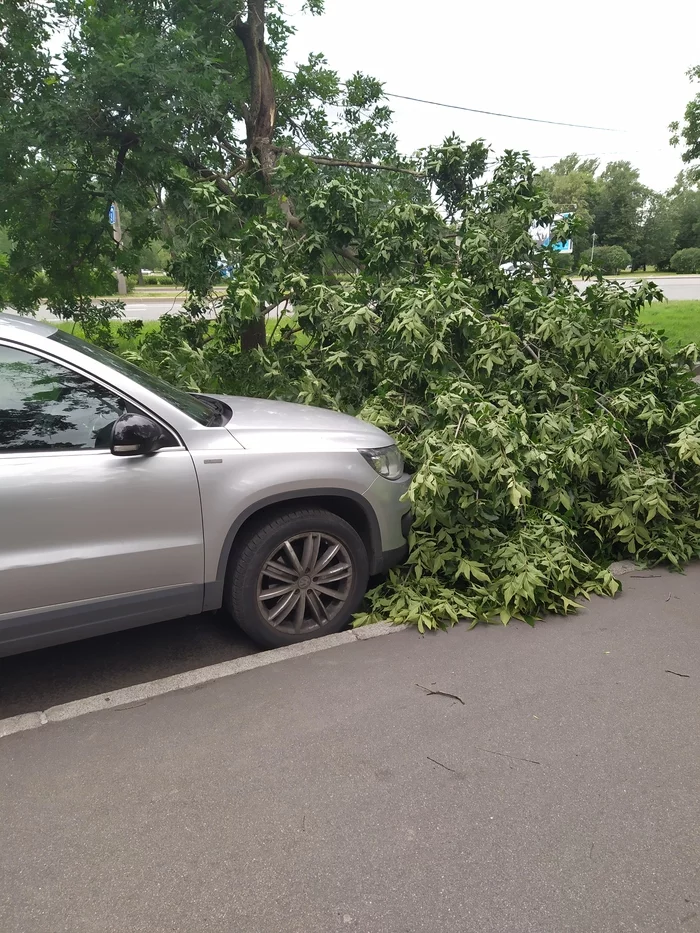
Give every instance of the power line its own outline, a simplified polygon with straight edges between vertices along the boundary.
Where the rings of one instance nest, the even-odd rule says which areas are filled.
[[[509,114],[479,109],[463,106],[434,101],[388,92],[384,92],[385,96],[402,99],[435,106],[497,117],[545,124],[578,128],[609,132],[624,132],[617,129],[550,120]]]
[[[391,92],[383,91],[384,96],[445,108],[509,119],[545,124],[609,132],[625,132],[617,129],[572,123],[508,114],[441,102],[418,98]],[[294,75],[297,73],[284,69],[280,69],[284,74]],[[347,82],[339,82],[342,86],[347,86]]]
[[[624,155],[635,154],[639,152],[653,152],[666,151],[668,147],[658,147],[650,149],[646,147],[637,149],[628,149],[613,151],[579,153],[574,151],[563,155],[531,155],[530,158],[539,160],[554,159],[560,160],[565,158],[569,155],[576,154],[579,158],[592,157],[599,157],[615,155]]]

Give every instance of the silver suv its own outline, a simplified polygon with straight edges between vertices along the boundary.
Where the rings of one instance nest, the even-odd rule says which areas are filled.
[[[406,558],[410,512],[403,496],[409,483],[400,454],[388,434],[347,415],[300,405],[256,399],[190,394],[175,388],[118,357],[43,323],[0,313],[0,655],[226,607],[237,623],[262,647],[282,646],[342,629],[360,605],[369,579]]]

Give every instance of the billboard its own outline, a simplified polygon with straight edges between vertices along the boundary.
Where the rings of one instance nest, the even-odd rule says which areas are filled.
[[[556,225],[557,221],[570,217],[571,212],[554,214],[553,224],[541,225],[533,224],[529,231],[537,244],[543,247],[550,247],[555,251],[564,254],[569,254],[573,253],[573,242],[571,238],[565,241],[558,240],[552,243],[552,227]]]

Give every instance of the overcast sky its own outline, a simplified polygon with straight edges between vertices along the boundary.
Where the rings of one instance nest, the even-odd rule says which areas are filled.
[[[528,150],[541,167],[573,151],[600,157],[602,163],[625,158],[640,169],[642,182],[660,191],[670,186],[682,166],[679,150],[669,147],[668,123],[681,118],[686,104],[696,91],[685,72],[700,61],[700,0],[649,1],[646,10],[640,0],[597,0],[539,3],[516,0],[477,3],[461,0],[326,0],[326,14],[317,18],[298,12],[303,0],[287,0],[286,7],[298,32],[290,45],[290,61],[304,61],[309,52],[324,52],[330,65],[344,78],[358,70],[384,81],[386,91],[476,108],[550,120],[614,128],[616,133],[532,123],[455,111],[390,98],[400,148],[407,152],[439,141],[452,130],[468,141],[481,136],[497,150],[508,148]]]

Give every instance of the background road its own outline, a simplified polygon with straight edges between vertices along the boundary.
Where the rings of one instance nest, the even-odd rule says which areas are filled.
[[[152,299],[127,298],[125,315],[128,319],[157,320],[165,313],[178,311],[182,305],[182,298]],[[700,300],[700,275],[693,276],[678,276],[660,277],[656,280],[652,279],[661,289],[668,300]],[[624,284],[633,285],[637,280],[632,277],[622,277],[617,280]],[[583,291],[588,283],[580,282],[577,286]]]
[[[656,283],[669,301],[678,300],[700,300],[700,275],[690,275],[688,276],[662,276],[656,279],[652,277],[648,280]],[[621,277],[616,281],[631,285],[639,280],[631,277]],[[587,283],[579,283],[579,287],[585,288]]]
[[[157,320],[166,313],[177,313],[183,305],[184,294],[175,297],[171,294],[161,298],[143,298],[139,296],[127,296],[125,300],[126,306],[125,315],[126,319],[138,319],[146,321]],[[656,281],[668,300],[700,300],[700,275],[690,276],[663,276],[649,281]],[[631,285],[637,280],[632,277],[621,277],[618,281]],[[588,283],[578,281],[577,286],[583,291]],[[51,315],[42,315],[48,320],[52,319]]]

